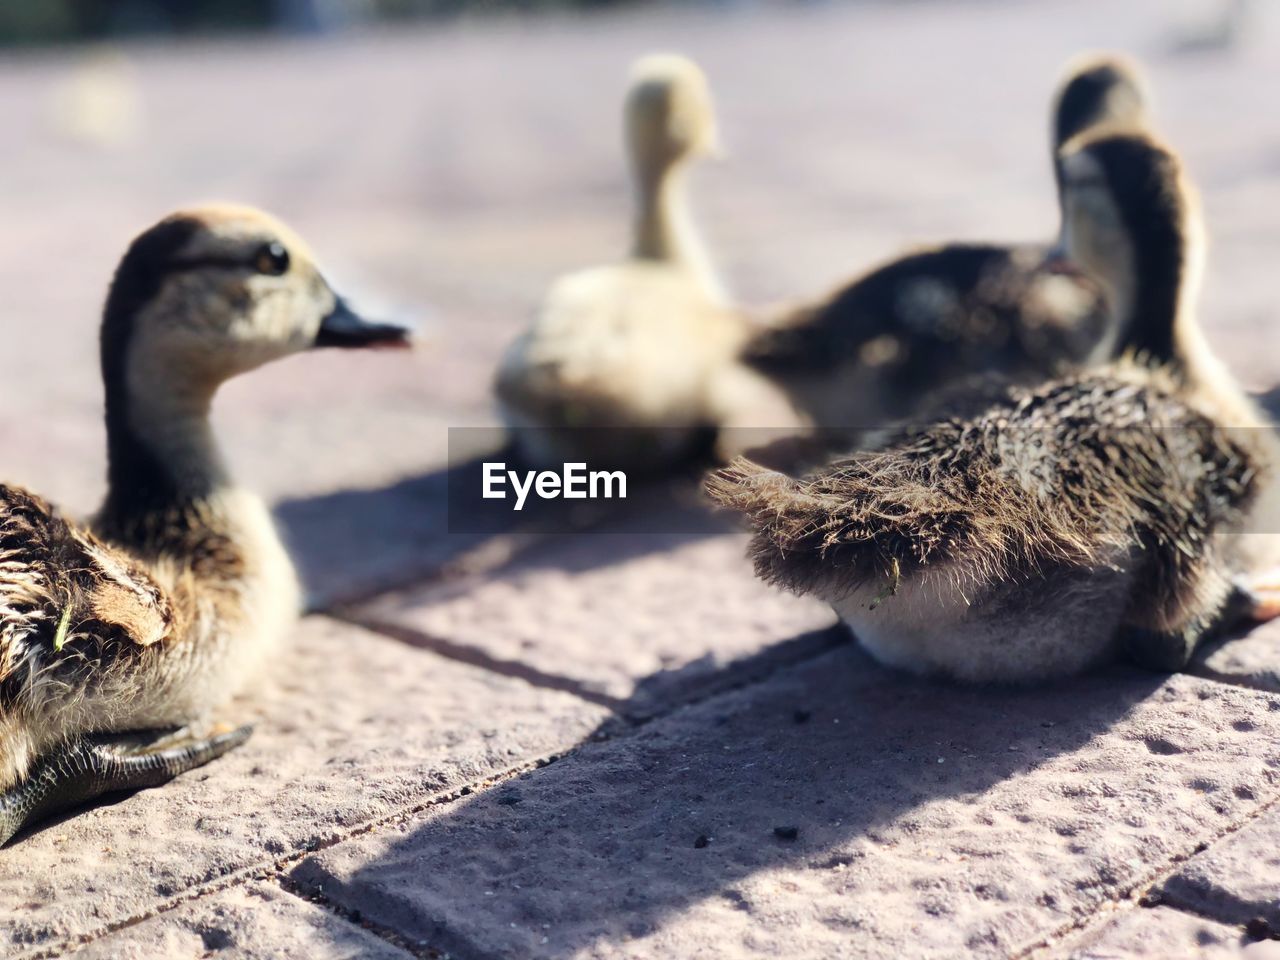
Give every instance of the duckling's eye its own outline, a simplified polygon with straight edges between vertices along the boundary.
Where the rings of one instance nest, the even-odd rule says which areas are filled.
[[[273,276],[279,276],[288,271],[290,264],[290,258],[288,252],[279,241],[272,241],[263,245],[254,255],[253,262],[255,269],[260,273]]]

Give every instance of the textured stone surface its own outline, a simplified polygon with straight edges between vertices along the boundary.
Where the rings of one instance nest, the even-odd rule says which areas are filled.
[[[1166,680],[1126,673],[1084,679],[1051,691],[964,691],[903,679],[871,666],[850,647],[778,675],[766,683],[690,707],[611,743],[596,744],[480,797],[330,848],[307,859],[290,874],[302,886],[443,950],[514,956],[1005,956],[1081,919],[1143,885],[1203,839],[1257,810],[1280,791],[1280,698],[1179,675]]]
[[[1047,98],[1064,60],[1081,49],[1127,48],[1150,63],[1160,127],[1182,151],[1204,195],[1213,242],[1203,315],[1210,339],[1252,387],[1280,380],[1280,353],[1270,349],[1280,201],[1273,95],[1280,81],[1278,6],[1259,3],[1239,49],[1175,55],[1183,18],[1206,21],[1215,2],[1038,0],[1034,3],[758,5],[726,15],[685,9],[389,31],[327,42],[149,45],[127,51],[140,88],[141,133],[113,147],[83,147],[55,132],[50,104],[82,55],[32,53],[0,60],[0,115],[8,148],[0,184],[0,261],[6,360],[0,479],[21,480],[80,511],[100,497],[102,445],[94,327],[108,276],[131,233],[174,206],[215,196],[254,202],[280,213],[310,239],[339,287],[423,316],[424,343],[415,355],[309,354],[229,384],[214,411],[235,474],[274,501],[316,600],[330,605],[458,565],[465,575],[502,566],[533,541],[450,536],[440,500],[449,426],[492,422],[487,393],[494,361],[557,273],[610,258],[625,246],[626,196],[617,105],[629,59],[652,48],[681,47],[709,70],[731,159],[696,172],[697,207],[730,286],[750,304],[809,296],[908,245],[946,238],[1046,238],[1057,219],[1045,142]],[[1170,892],[1235,917],[1277,883],[1274,832],[1259,823],[1215,841],[1273,796],[1275,725],[1266,695],[1189,679],[1102,678],[1028,694],[954,692],[888,677],[847,649],[815,666],[647,725],[634,737],[592,747],[531,777],[338,845],[297,875],[430,942],[507,955],[788,956],[997,954],[1095,915],[1202,842],[1210,845],[1169,882]],[[0,955],[39,949],[153,912],[207,882],[242,881],[266,865],[591,732],[605,712],[348,629],[312,623],[250,746],[206,771],[50,827],[0,852]],[[753,675],[748,668],[812,649],[785,643],[811,614],[749,582],[730,538],[690,535],[572,541],[513,562],[471,602],[468,577],[414,590],[377,611],[461,658],[581,694],[640,715]],[[347,927],[296,928],[286,914],[317,916],[254,885],[176,909],[115,934],[120,953],[184,954],[204,929],[229,931],[238,950],[341,956]],[[1118,916],[1091,948],[1122,956],[1159,943],[1173,952],[1216,925],[1164,908]],[[1202,671],[1237,684],[1274,685],[1274,631],[1270,626],[1206,654]],[[798,826],[795,842],[774,837],[776,827]]]
[[[844,639],[827,605],[769,588],[756,579],[745,556],[746,537],[713,526],[703,533],[589,533],[560,538],[527,551],[499,574],[456,596],[442,597],[438,588],[388,595],[354,614],[472,647],[497,660],[522,662],[538,670],[580,682],[584,694],[608,697],[618,711],[638,716],[736,677],[727,667],[739,660],[740,668],[812,652]],[[673,530],[675,525],[660,514],[646,520],[657,530]]]
[[[219,761],[166,785],[52,824],[0,851],[0,954],[15,955],[21,947],[56,944],[149,911],[157,903],[240,870],[336,840],[369,821],[428,801],[432,796],[490,776],[577,742],[598,724],[602,711],[562,694],[534,689],[519,681],[456,664],[353,628],[315,617],[305,622],[279,669],[279,687],[263,692],[258,706],[232,718],[256,717],[257,731],[248,744]]]
[[[311,608],[320,610],[366,598],[392,586],[399,586],[434,577],[452,565],[465,564],[472,553],[471,568],[497,563],[527,545],[528,538],[507,535],[518,526],[518,513],[506,528],[460,533],[450,532],[450,470],[446,467],[379,487],[344,489],[313,497],[289,499],[277,505],[276,514],[281,533],[294,557]]]
[[[1209,646],[1197,656],[1192,670],[1203,676],[1272,691],[1280,691],[1280,620],[1255,627],[1246,633]]]
[[[163,958],[167,960],[202,960],[211,956],[224,960],[408,960],[413,955],[338,917],[266,883],[254,883],[197,900],[108,935],[73,953],[77,960],[132,960],[136,958]]]
[[[1160,907],[1153,909],[1126,909],[1113,919],[1081,936],[1070,939],[1052,949],[1048,955],[1063,960],[1120,960],[1133,957],[1145,957],[1166,960],[1195,957],[1204,960],[1237,960],[1246,941],[1241,929]],[[1262,960],[1263,955],[1251,952],[1248,956],[1257,960]]]
[[[1264,919],[1276,935],[1280,937],[1280,810],[1271,809],[1236,833],[1221,840],[1191,859],[1157,889],[1164,902],[1242,925],[1255,918]]]

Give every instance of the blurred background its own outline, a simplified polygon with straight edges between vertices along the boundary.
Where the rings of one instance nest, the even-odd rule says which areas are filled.
[[[0,43],[21,44],[78,41],[122,36],[187,34],[270,29],[303,32],[327,32],[377,20],[394,20],[455,14],[474,4],[461,0],[7,0],[0,12]],[[523,9],[564,4],[564,0],[487,0],[486,6],[495,9],[508,8]],[[588,0],[584,5],[599,4],[603,0]]]
[[[1067,59],[1084,50],[1126,49],[1149,66],[1159,129],[1184,153],[1205,197],[1213,246],[1203,314],[1212,341],[1249,385],[1262,388],[1280,381],[1274,281],[1280,261],[1280,1],[1210,0],[927,0],[779,3],[742,0],[673,4],[466,0],[5,0],[0,5],[0,359],[0,478],[26,483],[75,510],[91,510],[102,491],[103,447],[96,335],[99,311],[113,267],[133,235],[178,205],[220,198],[260,205],[286,219],[309,240],[334,281],[368,309],[416,317],[424,345],[411,356],[302,355],[227,385],[215,415],[237,474],[279,503],[351,488],[376,489],[437,470],[445,459],[448,427],[494,423],[488,388],[495,362],[557,274],[614,259],[625,251],[630,208],[619,112],[631,60],[667,48],[694,56],[709,73],[728,157],[699,166],[692,187],[697,214],[731,291],[748,307],[814,296],[909,246],[948,240],[1047,240],[1058,225],[1048,146],[1048,102]]]

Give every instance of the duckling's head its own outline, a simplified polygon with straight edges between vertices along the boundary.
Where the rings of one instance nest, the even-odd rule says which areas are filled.
[[[1056,152],[1070,139],[1089,129],[1103,125],[1143,129],[1148,125],[1149,99],[1147,84],[1141,69],[1136,62],[1126,57],[1113,55],[1093,55],[1075,61],[1068,69],[1055,97],[1053,112],[1053,147]]]
[[[211,390],[226,379],[278,358],[313,347],[405,346],[407,333],[402,327],[364,322],[335,294],[317,268],[304,241],[278,221],[254,208],[211,206],[174,213],[135,238],[118,267],[108,295],[101,335],[103,372],[109,388],[149,377]]]
[[[656,54],[641,58],[634,66],[625,111],[627,141],[634,165],[640,173],[663,170],[685,159],[716,152],[718,139],[713,103],[708,83],[702,70],[688,58],[672,54]]]
[[[1193,293],[1198,277],[1202,245],[1198,200],[1176,154],[1147,134],[1101,128],[1081,135],[1068,143],[1061,155],[1063,220],[1060,250],[1102,285],[1117,323],[1118,348],[1143,351],[1158,359],[1171,359],[1183,298]]]

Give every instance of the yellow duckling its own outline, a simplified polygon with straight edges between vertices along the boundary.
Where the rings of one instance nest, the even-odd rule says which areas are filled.
[[[625,261],[564,276],[553,285],[531,328],[510,347],[497,373],[496,392],[503,414],[524,457],[538,465],[558,465],[565,461],[602,459],[620,467],[658,468],[689,454],[713,434],[725,406],[750,403],[752,391],[773,392],[762,380],[744,369],[727,378],[718,375],[732,363],[749,333],[745,320],[729,307],[693,224],[686,200],[686,173],[694,160],[715,150],[716,126],[711,95],[703,72],[688,58],[657,54],[637,61],[625,107],[625,128],[635,194],[633,248]]]

